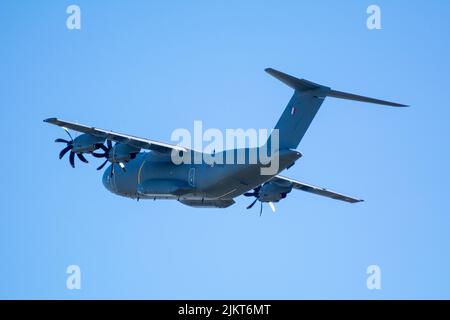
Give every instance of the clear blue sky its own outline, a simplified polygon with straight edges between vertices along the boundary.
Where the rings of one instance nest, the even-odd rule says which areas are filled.
[[[0,129],[1,135],[0,298],[436,298],[450,298],[450,268],[449,145],[450,129],[449,58],[450,2],[444,1],[174,1],[1,1],[0,6]],[[250,199],[243,198],[227,210],[195,209],[171,201],[135,201],[114,196],[102,187],[101,174],[94,169],[99,161],[73,168],[57,158],[60,147],[52,141],[65,135],[61,129],[42,123],[42,119],[53,116],[168,142],[175,128],[192,128],[193,120],[202,120],[207,128],[272,128],[293,92],[263,72],[264,67],[271,67],[342,90],[413,105],[409,110],[327,99],[298,149],[305,155],[286,175],[366,199],[365,203],[351,205],[300,192],[292,192],[273,215],[267,207],[262,219],[256,210],[244,210]],[[66,30],[66,7],[73,2],[82,8],[82,30]],[[366,7],[374,2],[382,9],[382,30],[369,31],[366,27]],[[366,289],[366,268],[374,263],[382,269],[382,291]],[[81,266],[82,290],[66,290],[66,266],[73,264]]]

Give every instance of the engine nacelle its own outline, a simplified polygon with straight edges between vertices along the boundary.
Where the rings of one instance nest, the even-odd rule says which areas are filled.
[[[135,155],[140,152],[140,148],[135,147],[125,144],[117,143],[112,148],[108,156],[108,160],[113,163],[121,163],[126,162],[134,158]]]
[[[73,146],[72,151],[75,153],[90,153],[96,150],[101,143],[102,145],[105,140],[104,138],[98,137],[88,134],[81,134],[73,140]]]
[[[292,191],[292,185],[289,181],[277,182],[270,182],[264,183],[259,191],[259,200],[262,202],[277,202],[282,199],[286,198],[287,194]]]

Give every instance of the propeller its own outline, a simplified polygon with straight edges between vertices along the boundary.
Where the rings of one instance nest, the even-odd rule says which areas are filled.
[[[100,149],[101,149],[105,152],[103,153],[92,153],[93,156],[97,158],[106,158],[106,159],[97,169],[97,170],[101,170],[106,164],[108,161],[110,151],[112,148],[112,144],[111,140],[106,140],[107,146],[101,145],[99,145]]]
[[[255,200],[245,209],[251,209],[256,203],[260,198],[260,193],[261,185],[253,189],[253,192],[250,192],[244,193],[244,196],[249,197],[255,197]],[[260,201],[260,216],[262,215],[263,207],[263,203]]]
[[[110,176],[113,176],[115,169],[115,168],[114,164],[117,163],[121,169],[125,172],[125,166],[123,162],[116,162],[110,161],[111,158],[112,160],[111,153],[111,152],[114,148],[111,140],[107,140],[106,142],[106,146],[102,144],[98,147],[104,151],[103,153],[97,153],[93,152],[92,155],[97,158],[106,158],[106,159],[97,169],[97,170],[101,170],[108,162],[109,161],[112,163],[111,169]],[[130,159],[132,159],[136,158],[136,153],[130,153]]]
[[[260,201],[260,216],[262,215],[263,209],[263,203],[260,199],[260,193],[261,185],[252,190],[254,191],[252,192],[250,192],[244,193],[244,196],[249,197],[255,197],[255,200],[245,209],[250,209],[255,205],[257,201]],[[276,210],[275,206],[273,202],[268,202],[268,203],[274,213]]]
[[[108,163],[110,155],[110,151],[111,151],[113,147],[111,139],[106,141],[107,146],[106,146],[102,144],[100,147],[104,152],[102,153],[92,153],[93,156],[97,158],[106,158],[106,160],[96,169],[99,170],[100,170]],[[111,172],[110,171],[110,176],[113,176],[114,172],[114,163],[112,163]]]
[[[59,159],[62,159],[65,155],[66,153],[70,151],[69,158],[69,162],[72,167],[75,168],[75,155],[83,162],[88,163],[87,159],[80,153],[76,153],[72,151],[73,147],[73,143],[74,141],[72,136],[69,131],[65,128],[63,126],[63,128],[69,136],[70,140],[66,140],[61,138],[56,139],[55,142],[58,143],[66,143],[66,147],[61,150],[59,154]]]
[[[268,203],[271,208],[274,214],[276,211],[276,210],[275,206],[273,202],[268,202]]]

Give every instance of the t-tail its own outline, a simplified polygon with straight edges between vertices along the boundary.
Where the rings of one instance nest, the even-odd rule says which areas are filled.
[[[303,79],[299,79],[268,67],[265,71],[282,82],[294,89],[294,93],[292,97],[275,127],[278,131],[279,145],[279,150],[290,149],[296,149],[302,139],[323,102],[326,97],[330,97],[364,102],[395,107],[407,107],[407,105],[376,99],[334,90],[328,87],[308,81]]]

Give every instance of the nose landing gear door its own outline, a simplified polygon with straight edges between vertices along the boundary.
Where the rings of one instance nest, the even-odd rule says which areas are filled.
[[[191,187],[195,187],[195,173],[196,169],[195,168],[191,168],[189,169],[188,178],[188,182]]]

